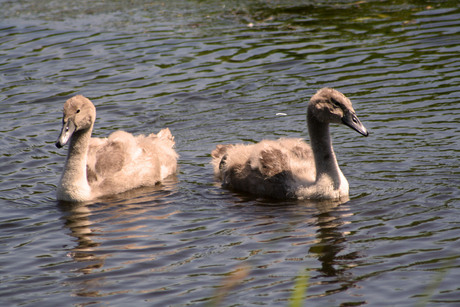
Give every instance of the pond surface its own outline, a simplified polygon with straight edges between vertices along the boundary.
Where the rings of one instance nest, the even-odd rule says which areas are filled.
[[[249,306],[289,306],[297,285],[305,306],[458,306],[460,302],[460,189],[460,11],[457,1],[164,1],[21,1],[1,1],[0,24],[0,297],[1,306]],[[222,189],[213,178],[209,152],[219,143],[251,143],[265,138],[308,137],[305,121],[306,103],[318,89],[327,86],[340,90],[352,100],[357,114],[372,134],[366,138],[341,125],[330,128],[339,163],[350,184],[350,200],[343,204],[293,201],[278,202],[254,198]],[[156,132],[168,126],[176,138],[176,149],[180,155],[178,175],[155,187],[140,189],[87,204],[73,205],[55,201],[55,191],[67,151],[54,148],[59,133],[63,102],[74,94],[84,94],[96,104],[98,115],[93,135],[102,137],[119,128],[135,134]]]

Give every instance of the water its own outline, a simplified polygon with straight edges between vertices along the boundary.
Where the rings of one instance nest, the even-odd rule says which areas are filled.
[[[0,300],[4,306],[124,306],[132,303],[138,306],[288,306],[298,276],[308,276],[308,287],[303,295],[306,306],[374,306],[459,305],[460,172],[459,168],[460,136],[460,12],[456,1],[278,1],[175,1],[166,3],[143,1],[60,1],[1,1],[0,36],[0,229]],[[372,134],[366,139],[346,127],[332,127],[334,145],[342,170],[350,182],[350,200],[345,204],[262,200],[224,190],[213,180],[209,154],[217,143],[251,142],[283,136],[306,137],[305,104],[316,90],[326,85],[337,88],[351,98],[358,115]],[[62,105],[66,99],[80,92],[94,101],[98,114],[94,135],[105,136],[119,128],[136,134],[154,132],[168,126],[176,137],[180,158],[178,175],[163,184],[107,198],[83,206],[56,202],[55,191],[66,153],[53,147],[60,128]]]

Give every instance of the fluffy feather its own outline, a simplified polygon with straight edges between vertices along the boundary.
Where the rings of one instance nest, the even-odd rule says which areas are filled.
[[[367,136],[368,132],[358,119],[352,107],[350,100],[341,93],[331,88],[323,88],[312,97],[308,105],[307,119],[312,147],[300,139],[282,138],[278,140],[264,140],[258,143],[249,145],[217,145],[216,149],[211,153],[215,177],[222,182],[223,186],[234,190],[241,191],[264,197],[283,199],[291,198],[304,199],[336,199],[348,197],[348,183],[341,171],[336,160],[329,134],[329,123],[342,123]]]
[[[57,196],[58,200],[77,201],[87,201],[101,196],[119,193],[138,187],[154,185],[170,175],[176,172],[178,154],[174,150],[174,138],[168,128],[161,130],[158,134],[142,135],[135,136],[124,131],[116,131],[107,138],[90,138],[95,119],[95,109],[90,100],[81,95],[77,95],[67,101],[64,107],[63,129],[56,145],[61,147],[70,140],[67,159],[62,176],[57,189]],[[69,135],[69,127],[75,126],[75,131]]]

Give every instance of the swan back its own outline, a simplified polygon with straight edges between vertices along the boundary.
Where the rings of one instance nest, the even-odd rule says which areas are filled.
[[[89,147],[87,159],[87,180],[92,187],[95,194],[102,195],[113,194],[117,193],[141,186],[149,186],[154,185],[170,175],[176,172],[178,156],[174,149],[174,139],[168,128],[161,130],[158,134],[142,135],[133,136],[133,135],[124,131],[117,131],[113,133],[106,139],[92,138]]]
[[[315,176],[315,172],[313,154],[310,146],[301,139],[289,138],[283,138],[276,140],[264,140],[255,144],[217,145],[215,150],[211,154],[213,159],[212,162],[216,178],[222,181],[223,186],[234,190],[245,191],[255,195],[279,199],[295,197],[295,188],[296,182],[300,182],[304,184],[310,184],[314,182]]]

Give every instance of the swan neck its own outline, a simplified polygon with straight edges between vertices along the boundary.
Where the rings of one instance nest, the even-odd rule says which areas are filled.
[[[333,148],[329,130],[329,123],[325,123],[321,122],[308,111],[307,116],[308,128],[311,145],[313,151],[316,169],[316,180],[318,181],[322,175],[328,175],[333,180],[335,184],[339,185],[343,176],[337,162]]]
[[[58,195],[61,195],[60,198],[66,200],[74,200],[77,198],[76,191],[87,191],[89,194],[90,188],[87,179],[87,172],[86,168],[87,162],[87,157],[93,124],[92,126],[86,129],[75,131],[70,140],[67,156],[64,169],[58,190]]]

